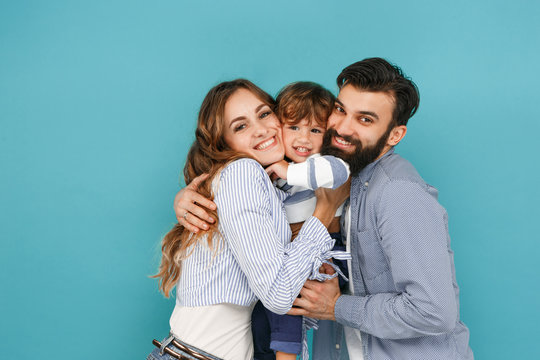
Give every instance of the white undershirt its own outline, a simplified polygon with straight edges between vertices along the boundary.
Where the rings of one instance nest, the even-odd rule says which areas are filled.
[[[251,328],[251,314],[254,306],[243,306],[227,303],[223,303],[207,306],[187,307],[181,306],[177,303],[170,319],[171,332],[180,340],[192,346],[225,360],[244,360],[253,359],[253,344]]]
[[[363,354],[361,334],[360,330],[345,326],[344,327],[345,338],[350,360],[364,360]],[[346,251],[350,253],[351,225],[351,217],[350,204],[347,208],[345,218],[345,228],[347,229],[346,244]],[[347,260],[348,267],[349,289],[349,293],[354,296],[354,288],[352,276],[352,265],[351,260]]]

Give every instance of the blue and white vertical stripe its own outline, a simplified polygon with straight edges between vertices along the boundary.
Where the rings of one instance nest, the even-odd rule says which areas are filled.
[[[334,242],[330,237],[325,227],[314,216],[308,219],[294,242],[290,242],[291,233],[285,214],[282,201],[286,198],[286,194],[276,190],[261,165],[252,159],[241,159],[233,162],[224,168],[220,175],[214,200],[218,208],[219,228],[223,239],[213,241],[222,244],[216,252],[208,247],[204,238],[193,246],[191,255],[182,262],[182,272],[177,287],[177,302],[183,306],[203,306],[221,303],[230,303],[247,306],[260,299],[264,306],[275,313],[282,314],[288,311],[307,278],[319,278],[318,269],[324,260],[328,258]]]

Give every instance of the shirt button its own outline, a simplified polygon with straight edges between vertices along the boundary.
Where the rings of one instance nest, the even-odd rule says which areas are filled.
[[[336,344],[335,347],[336,349],[340,349],[340,345],[338,344]]]
[[[365,185],[367,188],[369,184],[370,183],[366,181],[364,185]]]

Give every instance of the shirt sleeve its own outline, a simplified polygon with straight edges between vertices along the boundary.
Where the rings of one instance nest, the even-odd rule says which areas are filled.
[[[449,246],[446,211],[428,191],[425,186],[408,181],[393,181],[388,184],[383,192],[377,210],[379,238],[385,255],[388,260],[392,277],[399,292],[381,293],[365,296],[342,295],[337,301],[335,311],[336,320],[344,325],[356,328],[380,338],[391,339],[410,338],[427,335],[437,335],[453,330],[457,321],[458,313],[453,274],[453,254]]]
[[[289,310],[307,278],[311,275],[314,269],[318,270],[334,242],[330,237],[324,225],[316,218],[312,217],[307,220],[294,242],[290,243],[290,231],[283,231],[289,239],[279,238],[275,223],[275,217],[280,216],[288,227],[282,208],[268,176],[259,164],[251,160],[240,160],[232,163],[222,172],[216,196],[218,207],[218,216],[223,235],[241,269],[247,278],[250,288],[267,309],[278,314],[284,314]],[[277,208],[271,204],[278,204]]]
[[[330,155],[321,156],[317,154],[308,158],[305,162],[289,164],[287,172],[287,184],[295,186],[301,186],[313,190],[321,187],[334,189],[344,184],[347,180],[350,173],[348,164],[341,159]]]

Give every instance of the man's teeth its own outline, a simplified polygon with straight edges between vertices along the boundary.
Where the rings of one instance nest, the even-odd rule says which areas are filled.
[[[274,143],[275,139],[273,136],[272,138],[266,141],[261,144],[259,144],[256,148],[256,150],[263,150]]]
[[[337,137],[335,137],[336,142],[337,142],[343,145],[351,145],[351,143],[344,140],[344,139]]]

